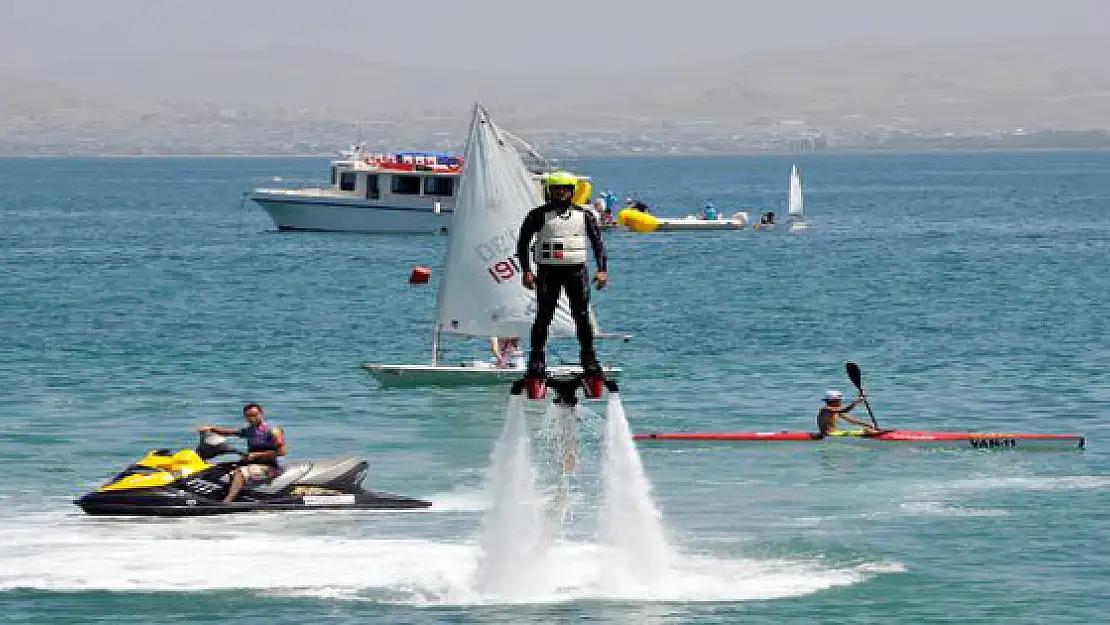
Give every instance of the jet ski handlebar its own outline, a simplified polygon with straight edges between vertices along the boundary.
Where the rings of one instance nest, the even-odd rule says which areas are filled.
[[[246,453],[241,451],[229,442],[225,436],[211,432],[200,433],[200,440],[195,450],[202,459],[207,460],[221,455],[230,454],[235,454],[241,457],[246,457]]]

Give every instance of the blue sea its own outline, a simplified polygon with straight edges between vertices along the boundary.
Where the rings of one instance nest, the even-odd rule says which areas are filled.
[[[1110,400],[1110,152],[583,159],[570,165],[592,176],[598,189],[645,200],[660,215],[687,215],[711,200],[722,212],[775,210],[784,216],[789,166],[800,166],[811,228],[802,233],[744,231],[642,234],[607,231],[612,283],[593,297],[602,329],[633,333],[631,342],[603,345],[602,361],[625,368],[620,395],[633,432],[811,429],[825,389],[855,393],[844,373],[845,360],[860,363],[875,417],[885,428],[1083,433],[1088,449],[1068,453],[946,452],[826,445],[782,447],[641,446],[642,459],[675,564],[664,588],[607,583],[591,529],[598,503],[584,499],[575,512],[576,533],[555,549],[548,593],[516,602],[481,595],[473,580],[492,450],[506,416],[507,389],[384,390],[359,367],[363,362],[428,362],[436,281],[441,274],[445,237],[281,233],[242,193],[271,179],[326,179],[327,158],[1,159],[0,178],[0,600],[5,622],[220,623],[813,623],[1096,623],[1110,610],[1110,435],[1106,407]],[[428,512],[266,514],[189,520],[103,519],[84,516],[71,501],[153,447],[192,447],[199,424],[237,425],[242,404],[254,400],[288,433],[291,457],[366,455],[371,487],[431,499]],[[583,452],[597,455],[603,405],[584,407]],[[484,358],[484,342],[447,339],[447,359]],[[434,267],[431,285],[407,284],[415,263]],[[583,493],[596,485],[597,462],[584,463]],[[564,341],[551,351],[573,357],[577,347]]]

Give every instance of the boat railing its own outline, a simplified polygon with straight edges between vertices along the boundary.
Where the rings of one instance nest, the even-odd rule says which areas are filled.
[[[274,187],[260,188],[255,189],[255,193],[275,195],[288,195],[318,197],[347,197],[358,196],[358,193],[351,191],[342,191],[333,187],[329,188],[309,186],[301,187],[288,187],[278,188]]]

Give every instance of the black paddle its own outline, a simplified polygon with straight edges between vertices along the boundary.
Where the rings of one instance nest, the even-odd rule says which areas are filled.
[[[859,365],[853,362],[846,362],[846,368],[848,376],[862,396],[863,393],[861,378],[861,371]],[[864,395],[863,400],[873,424],[876,429],[880,429],[867,400]]]

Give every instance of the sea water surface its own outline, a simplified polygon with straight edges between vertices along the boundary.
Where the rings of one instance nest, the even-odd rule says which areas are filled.
[[[676,567],[662,590],[604,581],[595,538],[597,501],[583,495],[574,514],[575,531],[554,552],[547,595],[514,602],[482,596],[474,582],[486,473],[505,415],[506,389],[384,390],[358,367],[363,362],[425,363],[445,237],[282,234],[241,193],[271,178],[323,178],[327,159],[2,159],[0,163],[0,601],[7,622],[474,623],[570,622],[657,623],[774,622],[781,623],[1102,622],[1110,605],[1110,466],[1107,456],[1110,348],[1110,153],[1038,153],[697,158],[583,159],[572,166],[622,196],[636,195],[669,216],[691,213],[710,200],[723,212],[773,210],[784,216],[789,165],[799,164],[812,226],[807,232],[607,233],[612,285],[594,297],[603,328],[635,334],[629,343],[603,346],[603,360],[625,367],[621,396],[633,431],[810,429],[825,389],[852,391],[842,365],[859,362],[878,423],[901,428],[1082,433],[1089,448],[1074,453],[940,452],[842,447],[641,447],[643,460]],[[371,460],[370,486],[431,499],[427,512],[270,514],[189,520],[93,519],[70,502],[152,447],[192,447],[198,423],[237,424],[247,401],[262,402],[270,419],[286,428],[293,457],[362,454]],[[582,427],[586,455],[597,453],[603,406],[590,403]],[[483,358],[483,342],[447,340],[449,359]],[[406,276],[418,262],[436,267],[432,285],[409,286]],[[585,461],[581,493],[597,491],[597,462]],[[573,357],[576,347],[563,343],[551,351]]]

